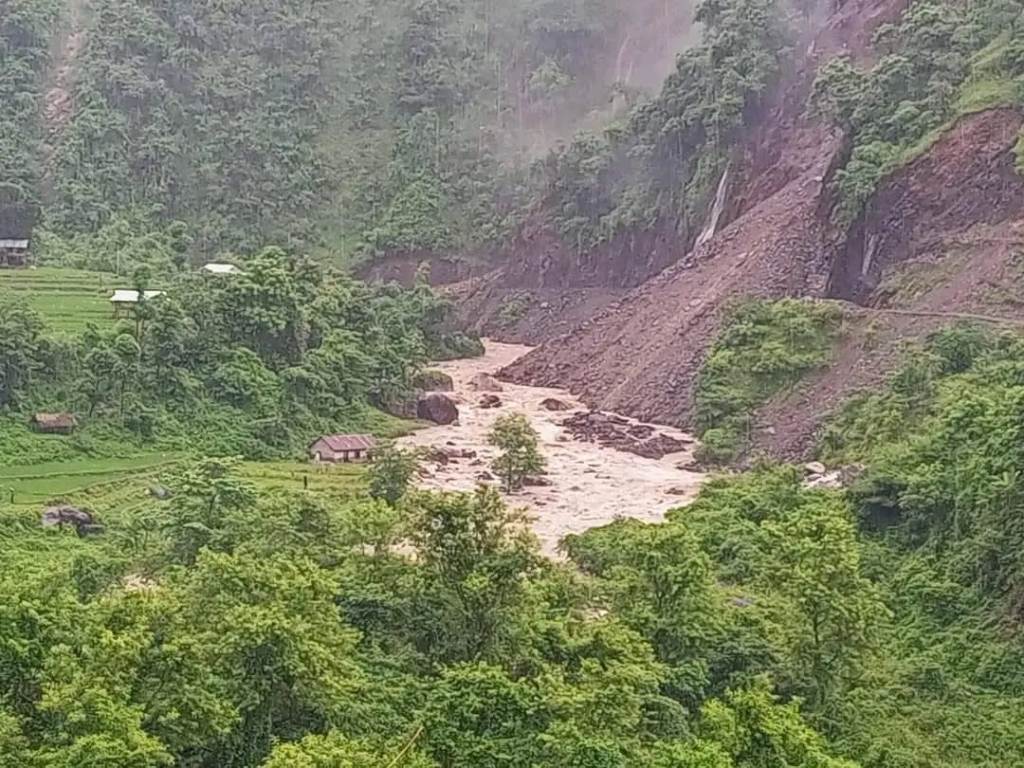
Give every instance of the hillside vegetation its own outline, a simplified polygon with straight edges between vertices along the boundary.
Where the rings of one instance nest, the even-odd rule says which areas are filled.
[[[846,132],[854,143],[849,158],[836,176],[839,200],[835,213],[838,221],[848,223],[858,215],[884,176],[922,153],[954,119],[968,113],[1003,105],[1024,105],[1024,7],[1018,2],[987,2],[966,5],[922,0],[913,4],[899,23],[881,27],[874,38],[879,60],[866,72],[857,67],[846,57],[833,58],[820,70],[812,99],[818,110]]]
[[[159,286],[163,293],[136,306],[129,320],[93,322],[91,305],[78,307],[79,333],[52,334],[48,322],[56,319],[68,327],[66,310],[76,311],[70,294],[49,296],[39,290],[40,281],[72,279],[69,271],[27,270],[0,277],[0,326],[5,330],[0,349],[0,431],[5,437],[0,464],[23,464],[79,455],[120,456],[139,450],[189,451],[264,458],[296,456],[316,435],[347,430],[395,433],[402,424],[376,409],[392,407],[411,395],[414,377],[426,360],[479,352],[479,342],[451,331],[447,321],[450,306],[426,288],[371,287],[322,270],[309,260],[291,259],[277,249],[268,249],[242,262],[244,271],[226,278],[191,272],[166,274],[158,284],[144,265],[127,282],[141,292]],[[83,427],[66,441],[28,432],[29,416],[36,411],[78,413]],[[15,288],[30,279],[35,287],[4,292],[4,284]]]
[[[131,222],[139,235],[184,220],[196,255],[255,249],[267,245],[328,248],[331,255],[464,247],[489,243],[509,233],[526,209],[531,163],[582,125],[602,126],[625,111],[670,72],[674,55],[694,40],[690,6],[650,0],[625,5],[607,0],[526,0],[511,4],[460,0],[392,0],[383,4],[361,0],[271,0],[234,7],[202,0],[172,6],[149,0],[89,0],[78,22],[84,45],[71,53],[56,40],[58,4],[50,0],[17,0],[20,19],[4,14],[19,79],[6,79],[4,93],[26,110],[10,122],[18,153],[9,156],[21,199],[42,201],[48,227],[63,237],[95,232],[118,220]],[[49,70],[67,67],[70,114],[47,139],[52,146],[43,165],[38,127]],[[58,57],[48,65],[46,54],[51,43]]]

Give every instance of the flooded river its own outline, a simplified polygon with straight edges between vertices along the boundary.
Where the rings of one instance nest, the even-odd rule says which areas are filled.
[[[429,474],[419,481],[424,489],[455,491],[473,490],[487,471],[497,451],[488,444],[488,435],[498,417],[511,412],[524,413],[540,436],[540,450],[547,460],[547,486],[529,487],[509,497],[509,503],[527,509],[534,519],[533,527],[546,553],[555,556],[560,538],[625,517],[649,521],[660,521],[667,510],[690,502],[707,476],[680,468],[692,459],[692,448],[657,460],[575,439],[559,424],[574,412],[549,412],[540,405],[547,398],[556,398],[580,411],[584,406],[564,390],[521,386],[502,382],[501,408],[480,408],[481,393],[473,389],[470,382],[480,373],[492,374],[531,350],[526,346],[487,342],[484,357],[448,362],[432,366],[452,376],[460,417],[457,425],[429,427],[399,441],[403,446],[433,447],[476,452],[476,459],[462,458],[443,464],[427,463]],[[688,437],[671,427],[659,427],[659,431],[681,439]]]

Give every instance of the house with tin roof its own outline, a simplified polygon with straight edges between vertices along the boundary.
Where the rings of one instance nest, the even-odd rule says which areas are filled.
[[[372,435],[362,434],[337,434],[320,437],[309,446],[309,453],[311,460],[315,463],[326,463],[331,464],[357,462],[365,461],[372,457],[372,452],[377,446],[376,440]]]

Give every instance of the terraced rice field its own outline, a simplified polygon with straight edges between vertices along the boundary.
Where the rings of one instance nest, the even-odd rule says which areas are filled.
[[[0,269],[0,293],[7,292],[25,299],[29,305],[43,317],[49,330],[71,334],[83,330],[89,322],[99,325],[111,323],[112,311],[109,298],[115,287],[128,288],[130,280],[112,274],[51,267],[19,269]]]
[[[93,459],[0,467],[0,502],[8,503],[13,492],[15,505],[40,504],[52,499],[65,498],[75,503],[85,503],[89,500],[108,496],[114,486],[131,486],[128,490],[140,498],[145,498],[149,484],[161,474],[173,469],[183,458],[180,454],[150,453],[125,458]]]

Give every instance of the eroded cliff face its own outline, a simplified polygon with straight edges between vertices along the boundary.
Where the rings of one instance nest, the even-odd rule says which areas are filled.
[[[876,292],[885,274],[904,261],[924,258],[941,259],[951,234],[965,232],[976,225],[995,225],[1020,216],[1024,209],[1023,178],[1015,171],[1012,151],[1023,120],[1016,109],[995,109],[964,117],[920,157],[891,175],[865,207],[864,212],[849,230],[834,260],[828,295],[861,303],[880,303],[885,296]]]
[[[963,318],[998,324],[1024,323],[1024,304],[1020,300],[1020,282],[1024,272],[1024,180],[1013,168],[1012,148],[1024,122],[1024,114],[1014,109],[994,109],[967,116],[947,131],[926,153],[885,180],[859,220],[836,248],[827,296],[852,301],[864,308],[851,307],[848,328],[829,366],[767,403],[757,415],[753,450],[782,458],[800,458],[813,450],[818,428],[847,398],[858,391],[879,386],[902,361],[904,344]]]
[[[757,419],[763,428],[754,437],[755,449],[793,458],[809,449],[816,429],[836,403],[859,388],[876,383],[897,364],[900,342],[927,332],[958,314],[990,314],[1007,319],[1024,315],[1013,299],[1024,214],[1024,180],[1013,170],[1012,149],[1024,119],[1017,109],[994,109],[964,117],[923,154],[885,180],[853,226],[839,230],[833,225],[834,175],[848,153],[843,137],[807,112],[808,93],[819,64],[840,52],[866,63],[872,55],[870,39],[879,25],[899,19],[908,0],[851,0],[820,21],[776,89],[763,98],[757,119],[731,156],[713,231],[683,231],[668,221],[650,231],[624,235],[596,250],[578,254],[541,226],[526,229],[492,264],[451,285],[467,324],[495,337],[542,344],[503,372],[511,381],[568,388],[592,406],[692,429],[696,378],[730,305],[744,297],[841,299],[860,306],[831,367],[766,405]],[[910,294],[893,290],[890,277],[908,269],[930,272],[925,286]],[[876,339],[869,350],[857,321],[858,312]]]
[[[715,235],[691,250],[691,242],[678,243],[680,252],[663,271],[620,297],[615,297],[600,311],[505,371],[516,380],[568,386],[595,405],[678,424],[690,424],[695,378],[729,305],[740,297],[824,296],[828,293],[835,256],[836,235],[830,223],[832,174],[844,155],[843,137],[807,113],[807,98],[818,64],[840,52],[863,58],[874,27],[897,18],[905,6],[904,0],[850,2],[834,15],[824,18],[776,89],[764,99],[754,128],[745,136],[730,163],[732,179]]]

